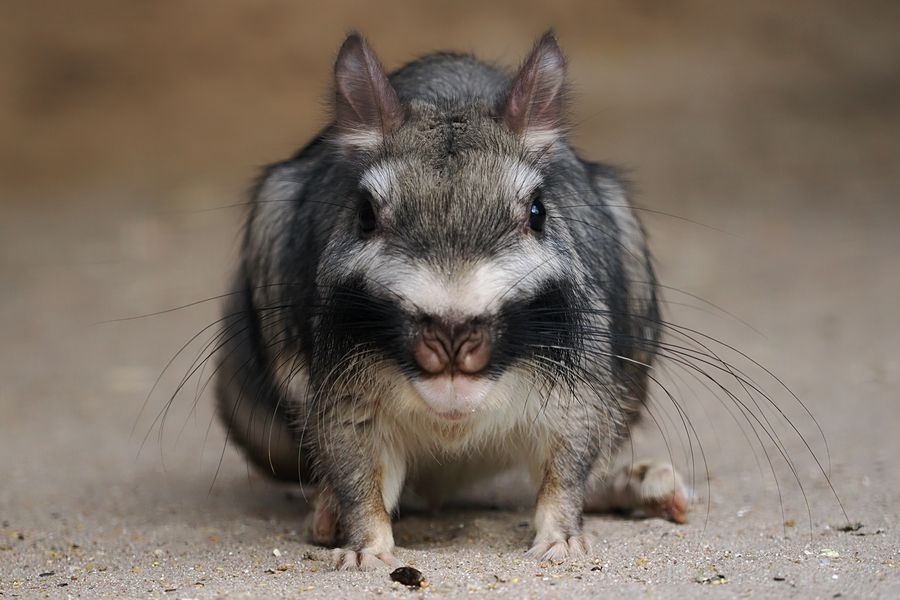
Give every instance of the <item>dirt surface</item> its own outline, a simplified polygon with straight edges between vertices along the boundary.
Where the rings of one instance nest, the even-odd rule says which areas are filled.
[[[900,169],[900,46],[893,3],[843,9],[825,4],[743,8],[690,2],[675,10],[656,2],[546,10],[459,9],[427,12],[357,9],[337,2],[329,15],[304,19],[291,4],[249,10],[224,1],[219,11],[185,16],[163,2],[124,16],[103,3],[77,14],[4,6],[0,37],[15,53],[1,52],[10,102],[0,112],[3,124],[0,259],[0,597],[335,597],[414,594],[381,572],[333,573],[326,550],[305,542],[307,507],[300,488],[272,484],[249,470],[214,419],[203,370],[176,396],[164,425],[156,419],[212,331],[206,330],[172,365],[141,409],[154,381],[181,345],[218,317],[216,300],[142,319],[111,323],[99,321],[169,309],[224,293],[236,246],[243,191],[257,164],[286,155],[325,120],[318,108],[340,32],[355,24],[368,31],[390,67],[432,46],[468,47],[511,65],[545,24],[555,23],[572,58],[579,145],[592,155],[631,167],[666,293],[668,319],[726,342],[772,369],[808,407],[816,421],[772,377],[727,347],[716,348],[768,392],[801,435],[758,395],[745,413],[721,391],[714,393],[671,362],[659,374],[697,432],[685,427],[669,397],[658,392],[633,456],[671,457],[691,481],[697,496],[689,525],[592,514],[584,523],[594,548],[590,559],[556,566],[526,561],[531,498],[518,474],[471,491],[436,515],[406,509],[395,525],[399,559],[420,569],[429,582],[424,597],[683,597],[687,596],[900,597],[900,304]],[[844,512],[808,449],[812,449],[829,475]],[[301,116],[285,126],[295,103]]]

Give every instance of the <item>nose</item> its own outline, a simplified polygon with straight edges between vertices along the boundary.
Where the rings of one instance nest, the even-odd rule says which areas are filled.
[[[474,374],[480,372],[488,365],[491,355],[491,340],[487,326],[473,321],[452,323],[435,321],[424,324],[416,338],[413,354],[418,365],[426,372],[434,375],[457,371],[467,374]]]

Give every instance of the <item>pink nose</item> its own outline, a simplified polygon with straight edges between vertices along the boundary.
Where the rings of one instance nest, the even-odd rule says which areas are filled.
[[[483,326],[470,323],[448,325],[433,323],[423,327],[416,340],[413,353],[418,364],[426,373],[435,374],[457,371],[467,374],[475,374],[485,369],[489,362],[491,354],[491,342],[489,334]]]

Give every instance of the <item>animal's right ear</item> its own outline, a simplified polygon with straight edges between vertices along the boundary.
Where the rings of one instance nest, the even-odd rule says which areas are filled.
[[[337,142],[347,149],[364,149],[378,146],[386,136],[398,128],[403,120],[403,110],[397,93],[390,83],[381,64],[362,36],[354,32],[349,35],[341,47],[334,67],[335,89],[335,125]]]

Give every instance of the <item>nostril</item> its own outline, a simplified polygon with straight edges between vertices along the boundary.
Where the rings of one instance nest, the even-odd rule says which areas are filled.
[[[467,374],[475,374],[485,369],[490,360],[491,350],[490,337],[483,327],[472,322],[462,325],[446,325],[431,322],[423,327],[416,338],[413,350],[415,360],[424,372],[434,375],[454,371],[458,371]]]
[[[416,361],[423,370],[432,374],[437,374],[446,371],[450,365],[451,359],[451,350],[448,338],[434,327],[426,327],[416,341],[413,353]]]
[[[491,354],[491,344],[488,337],[484,331],[477,329],[468,333],[463,342],[459,345],[454,362],[457,368],[464,373],[473,374],[482,371],[488,365]]]

